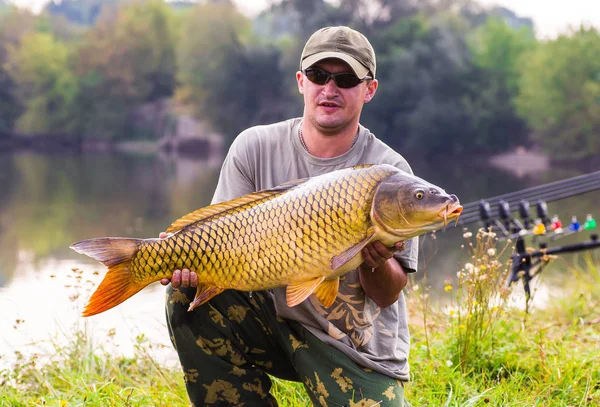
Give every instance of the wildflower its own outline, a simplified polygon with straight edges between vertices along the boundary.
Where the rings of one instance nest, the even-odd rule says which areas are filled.
[[[494,256],[496,253],[496,249],[494,248],[490,248],[489,250],[488,248],[487,254],[490,256]]]
[[[462,324],[461,324],[457,327],[460,329],[466,329],[466,325]]]
[[[457,313],[456,312],[454,309],[450,309],[449,311],[449,315],[452,316],[453,316]]]
[[[60,406],[63,407],[67,406],[67,401],[65,400],[60,400]]]
[[[472,272],[474,270],[475,266],[471,263],[466,263],[464,268],[469,272]]]
[[[493,308],[492,306],[492,311],[494,311],[494,312],[498,310],[500,308],[498,306],[494,306]]]
[[[413,287],[413,291],[418,291],[419,287],[416,283]]]
[[[479,302],[476,300],[475,299],[472,303],[474,307],[475,306],[479,305]]]
[[[474,316],[471,314],[469,314],[465,317],[468,319],[472,318]]]
[[[472,237],[472,233],[471,232],[467,232],[463,234],[463,237],[467,239]]]
[[[453,289],[451,285],[446,285],[444,288],[445,291],[447,292],[452,290]]]
[[[454,363],[450,360],[446,360],[446,366],[451,367],[453,364]]]

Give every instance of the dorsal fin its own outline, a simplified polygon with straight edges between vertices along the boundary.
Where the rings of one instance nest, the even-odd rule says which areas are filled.
[[[173,222],[166,231],[166,233],[174,233],[181,230],[191,224],[201,220],[207,219],[218,214],[243,205],[263,199],[275,196],[305,182],[306,178],[293,181],[287,182],[272,188],[248,194],[232,200],[212,205],[199,209],[180,218]]]

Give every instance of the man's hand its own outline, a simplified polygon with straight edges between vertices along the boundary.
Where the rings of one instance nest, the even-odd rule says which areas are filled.
[[[403,250],[405,246],[404,242],[398,242],[392,247],[387,247],[378,240],[366,246],[362,251],[364,261],[359,268],[359,275],[361,284],[366,295],[374,301],[379,307],[384,308],[389,306],[398,300],[400,293],[407,284],[408,278],[402,267],[393,257],[394,252]]]
[[[405,246],[405,242],[397,242],[393,247],[388,247],[379,241],[374,241],[376,242],[369,243],[366,247],[362,249],[363,258],[365,264],[373,269],[377,268],[384,265],[390,258],[392,258],[395,252],[404,250]]]
[[[175,270],[171,278],[172,279],[165,278],[161,279],[160,283],[165,286],[171,283],[172,287],[176,289],[181,287],[185,288],[189,287],[193,287],[193,288],[198,286],[198,277],[196,273],[187,269],[181,270]],[[159,238],[163,239],[171,235],[164,232],[159,233]]]

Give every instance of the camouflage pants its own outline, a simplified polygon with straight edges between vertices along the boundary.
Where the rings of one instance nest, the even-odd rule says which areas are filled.
[[[248,293],[228,290],[191,312],[187,312],[187,306],[195,294],[195,289],[173,290],[169,285],[166,307],[167,321],[172,341],[178,353],[185,377],[186,388],[194,406],[278,406],[275,398],[270,394],[271,382],[268,374],[284,379],[303,382],[314,406],[393,406],[403,406],[403,383],[399,381],[357,365],[341,352],[321,341],[296,322],[282,319],[276,316],[273,303],[267,292]]]

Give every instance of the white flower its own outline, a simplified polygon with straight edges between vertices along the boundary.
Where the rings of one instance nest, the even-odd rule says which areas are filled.
[[[419,287],[416,283],[413,287],[413,291],[418,291]]]
[[[470,232],[465,232],[463,235],[464,238],[470,238],[472,237],[472,233]]]
[[[450,367],[453,366],[453,362],[450,360],[446,360],[446,366]]]
[[[471,272],[472,273],[475,268],[475,266],[471,263],[466,263],[464,268],[469,272]]]
[[[496,253],[496,249],[492,248],[490,248],[489,250],[488,248],[487,254],[490,256],[494,256]]]

